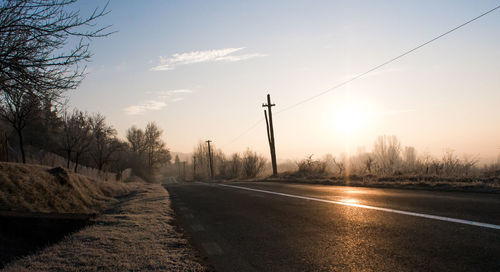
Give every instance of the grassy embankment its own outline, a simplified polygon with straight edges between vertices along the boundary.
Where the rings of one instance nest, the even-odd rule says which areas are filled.
[[[412,189],[447,191],[479,192],[492,193],[500,193],[500,177],[495,177],[481,178],[483,177],[472,178],[425,176],[385,176],[379,177],[370,175],[364,176],[351,176],[345,177],[321,175],[313,176],[300,173],[291,173],[287,172],[279,175],[278,177],[271,177],[264,179],[260,179],[257,181],[271,181],[296,183],[317,184],[328,185],[385,188]]]
[[[14,163],[0,163],[0,211],[27,212],[54,213],[67,213],[90,214],[97,213],[108,207],[117,201],[114,197],[128,193],[133,189],[134,185],[117,182],[108,182],[92,180],[84,176],[72,173],[60,167],[53,168],[36,165],[26,165]]]
[[[11,163],[0,163],[0,219],[6,223],[0,230],[0,269],[5,265],[4,271],[207,271],[206,267],[181,233],[177,230],[174,223],[174,213],[171,208],[168,192],[159,184],[110,182],[92,180],[86,177],[69,172],[62,168],[53,168],[35,165],[26,165]],[[63,226],[74,219],[70,215],[84,215],[83,222],[70,222],[69,226]],[[55,229],[64,229],[59,233],[51,234]],[[96,213],[96,217],[84,217]],[[53,216],[38,216],[44,214]]]

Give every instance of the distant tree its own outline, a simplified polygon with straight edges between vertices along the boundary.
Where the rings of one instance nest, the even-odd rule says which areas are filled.
[[[76,109],[71,113],[65,112],[63,116],[63,126],[61,136],[61,142],[62,148],[66,154],[67,162],[67,168],[69,168],[73,152],[74,154],[74,160],[75,164],[74,171],[77,172],[80,159],[83,154],[89,150],[93,140],[90,116],[86,113]]]
[[[119,141],[116,137],[117,132],[112,126],[108,126],[105,121],[105,117],[100,114],[95,114],[90,117],[90,126],[92,134],[93,140],[92,145],[90,149],[90,154],[98,170],[103,170],[105,165],[111,162],[114,154],[120,150],[122,150],[124,147],[123,143]]]
[[[152,176],[152,171],[159,168],[161,166],[170,163],[171,157],[170,152],[162,138],[163,131],[153,122],[149,122],[144,130],[133,126],[127,130],[126,138],[127,138],[131,153],[130,164],[135,174],[140,176],[146,179],[150,179]]]
[[[41,107],[34,114],[30,121],[27,125],[24,132],[25,145],[31,146],[58,154],[62,153],[59,147],[60,138],[59,135],[61,134],[63,122],[59,110],[62,105],[55,101],[45,99],[41,103]]]
[[[469,176],[469,175],[474,168],[479,162],[479,158],[476,154],[476,156],[472,155],[464,155],[463,158],[463,166],[464,174],[465,176]]]
[[[141,155],[144,151],[145,153],[146,145],[146,141],[144,131],[134,126],[130,127],[127,131],[126,137],[130,145],[131,149],[131,151],[135,153]]]
[[[16,133],[18,138],[18,143],[21,154],[22,162],[26,164],[26,158],[24,144],[24,137],[23,132],[27,125],[34,117],[41,108],[41,100],[31,93],[14,90],[9,92],[3,92],[3,99],[0,100],[0,117],[5,121],[12,126]]]
[[[367,173],[371,175],[373,170],[374,163],[374,159],[373,155],[369,153],[365,153],[362,157],[361,159],[365,170]]]
[[[407,171],[414,171],[416,166],[417,160],[417,155],[414,147],[408,146],[406,147],[405,147],[402,153],[403,157],[403,160],[406,172]]]
[[[78,126],[76,120],[74,111],[72,115],[67,112],[63,113],[63,127],[61,135],[61,142],[60,140],[61,149],[65,152],[66,156],[66,168],[70,169],[71,156],[75,149],[77,144],[78,138]]]
[[[76,110],[73,115],[73,120],[71,120],[75,123],[76,129],[76,134],[77,142],[73,152],[75,153],[74,160],[75,164],[74,171],[76,173],[78,172],[78,168],[82,155],[88,152],[94,140],[92,133],[91,123],[91,119],[88,113]]]
[[[446,176],[456,175],[458,170],[460,166],[460,160],[456,154],[455,156],[454,150],[449,149],[445,151],[441,160],[443,171]]]
[[[169,162],[171,158],[170,153],[166,146],[165,142],[161,138],[163,131],[153,122],[148,123],[144,132],[144,148],[147,154],[147,158],[148,166],[151,169],[159,165],[165,164]]]
[[[389,174],[393,174],[401,159],[400,155],[401,151],[401,145],[398,139],[394,136],[388,136],[384,135],[378,137],[374,144],[373,149],[373,153],[377,162],[379,169],[382,173]]]
[[[340,176],[344,175],[346,169],[346,165],[345,160],[344,158],[332,158],[333,163],[337,169],[338,173],[339,177]]]
[[[237,153],[233,153],[230,160],[228,163],[228,176],[231,178],[235,178],[239,176],[242,170],[242,160],[241,156]]]
[[[196,163],[196,168],[193,174],[194,178],[201,179],[208,178],[210,175],[209,163],[208,158],[208,149],[206,143],[200,141],[193,152],[193,156],[194,160]]]

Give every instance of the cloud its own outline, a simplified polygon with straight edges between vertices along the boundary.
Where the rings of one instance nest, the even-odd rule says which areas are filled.
[[[169,96],[177,94],[186,94],[191,93],[194,91],[187,89],[179,89],[175,90],[172,90],[157,92],[162,95],[167,95]]]
[[[188,94],[193,93],[193,90],[185,89],[178,89],[176,90],[171,90],[156,92],[147,92],[145,93],[151,95],[151,94],[155,95],[154,99],[144,101],[138,104],[127,107],[122,110],[128,115],[138,115],[142,114],[147,111],[160,110],[167,106],[168,102],[172,102],[173,103],[178,102],[184,100],[184,96]]]
[[[193,93],[193,91],[188,89],[176,89],[178,90],[173,90],[163,91],[157,92],[159,100],[160,99],[168,99],[173,96],[185,95],[188,94]],[[172,102],[174,98],[175,99],[174,97],[172,100]],[[177,101],[179,101],[178,99]],[[174,102],[176,102],[175,100]]]
[[[167,105],[166,102],[162,101],[149,100],[141,103],[137,105],[130,106],[124,109],[125,113],[129,115],[138,115],[150,110],[159,110],[163,108]]]
[[[211,50],[199,51],[195,51],[183,53],[178,53],[174,54],[167,58],[168,57],[159,56],[159,64],[150,69],[156,71],[160,71],[173,70],[176,66],[190,64],[206,62],[216,62],[220,61],[233,62],[251,59],[251,58],[262,57],[266,56],[265,54],[255,53],[235,55],[234,53],[240,51],[244,49],[244,47],[238,48],[230,48]]]

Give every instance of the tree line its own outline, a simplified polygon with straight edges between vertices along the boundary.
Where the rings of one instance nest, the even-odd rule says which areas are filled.
[[[89,113],[75,109],[71,111],[64,109],[65,93],[79,86],[86,74],[85,63],[91,58],[90,45],[92,40],[109,36],[113,33],[108,26],[100,26],[100,19],[110,12],[107,7],[97,8],[87,16],[82,16],[76,4],[77,0],[2,0],[0,6],[0,127],[13,148],[6,152],[19,153],[20,161],[26,164],[26,147],[48,151],[66,157],[66,167],[70,168],[70,162],[74,162],[74,169],[76,173],[80,164],[106,171],[120,171],[129,166],[146,177],[149,172],[170,161],[170,154],[162,139],[162,130],[154,123],[149,123],[144,131],[133,127],[127,132],[127,141],[118,139],[116,129],[107,123],[105,117],[98,113]]]
[[[0,122],[0,128],[6,133],[9,144],[14,150],[18,151],[21,162],[26,163],[26,145],[35,150],[44,150],[66,157],[66,168],[70,168],[71,163],[74,164],[73,171],[78,173],[78,166],[83,165],[105,171],[120,172],[127,168],[132,168],[135,174],[147,179],[151,177],[151,172],[170,162],[170,152],[162,138],[163,132],[155,122],[149,122],[144,130],[133,126],[127,130],[126,140],[118,139],[116,130],[112,125],[108,124],[105,117],[98,113],[90,113],[75,109],[71,111],[63,110],[59,112],[57,108],[38,105],[34,110],[25,114],[22,128],[18,131],[12,124],[4,120]],[[2,113],[3,118],[16,118],[11,115]],[[18,155],[11,151],[11,157]]]
[[[500,175],[500,158],[495,162],[488,165],[479,165],[479,157],[474,155],[467,155],[459,156],[454,151],[449,149],[444,152],[440,158],[427,153],[418,154],[415,148],[411,146],[403,146],[396,136],[390,136],[384,135],[377,138],[374,143],[371,152],[360,150],[355,154],[350,155],[344,154],[337,156],[329,154],[320,159],[314,159],[312,155],[302,160],[286,165],[282,165],[282,169],[286,168],[291,171],[303,176],[319,176],[332,175],[341,177],[348,176],[373,176],[384,177],[405,176],[461,178],[474,177],[488,177]]]
[[[245,152],[227,155],[220,149],[213,145],[209,154],[207,143],[199,142],[190,155],[192,157],[182,162],[176,154],[174,161],[168,168],[168,175],[175,175],[187,180],[207,180],[211,178],[210,161],[210,155],[212,158],[212,165],[214,173],[214,178],[219,179],[236,179],[240,178],[249,179],[258,177],[263,175],[268,167],[267,160],[262,156],[248,148]]]

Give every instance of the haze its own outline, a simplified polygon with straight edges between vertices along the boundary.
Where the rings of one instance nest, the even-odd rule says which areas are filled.
[[[135,1],[112,1],[109,8],[112,12],[103,19],[103,24],[110,23],[117,32],[111,38],[95,40],[92,44],[93,59],[88,65],[88,75],[78,89],[70,92],[70,105],[80,109],[103,113],[123,138],[131,123],[143,128],[149,121],[155,121],[164,131],[165,140],[172,151],[191,152],[199,140],[210,139],[226,153],[240,152],[249,147],[263,154],[269,153],[264,121],[237,139],[263,116],[262,104],[267,93],[271,94],[277,112],[388,60],[478,15],[496,5],[498,1],[355,1],[254,1],[243,3],[239,1]],[[355,152],[360,146],[369,150],[378,135],[396,135],[405,146],[414,146],[418,151],[441,155],[444,149],[452,149],[461,154],[480,155],[483,160],[495,159],[500,151],[500,91],[500,50],[500,16],[496,10],[491,16],[487,16],[395,62],[348,85],[282,113],[274,116],[278,160],[302,158],[310,154],[317,156],[329,153]],[[81,11],[91,10],[103,1],[85,1]]]

